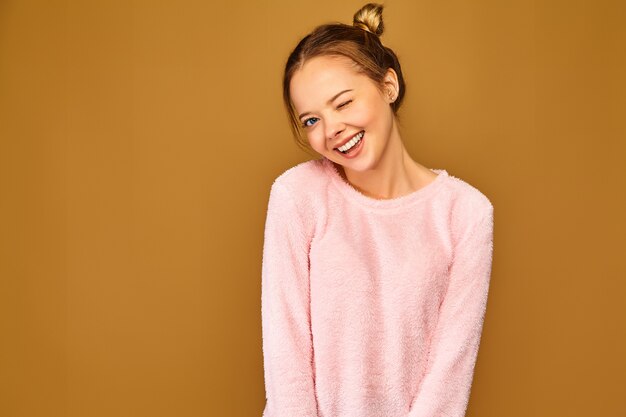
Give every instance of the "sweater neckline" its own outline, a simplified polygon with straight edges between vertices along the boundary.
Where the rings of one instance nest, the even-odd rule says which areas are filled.
[[[444,169],[431,169],[433,172],[438,174],[436,178],[428,184],[413,192],[397,197],[389,199],[377,199],[367,196],[359,191],[347,182],[343,178],[334,165],[332,161],[325,157],[322,157],[322,162],[325,168],[330,175],[333,183],[346,198],[353,200],[361,204],[372,208],[383,209],[394,208],[409,205],[428,197],[437,191],[449,176],[448,172]]]

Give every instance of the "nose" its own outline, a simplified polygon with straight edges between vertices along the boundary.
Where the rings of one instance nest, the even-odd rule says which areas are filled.
[[[331,116],[326,118],[326,136],[328,141],[334,141],[345,129],[345,124],[336,117]]]

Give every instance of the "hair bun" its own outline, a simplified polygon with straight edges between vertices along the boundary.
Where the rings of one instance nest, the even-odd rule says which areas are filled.
[[[357,27],[372,33],[379,37],[384,33],[384,26],[382,17],[383,5],[375,3],[368,3],[356,12],[353,17],[353,26]]]

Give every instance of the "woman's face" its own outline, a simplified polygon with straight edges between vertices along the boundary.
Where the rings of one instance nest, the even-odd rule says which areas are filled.
[[[381,93],[373,81],[366,76],[356,72],[353,61],[343,56],[322,56],[309,59],[303,67],[294,73],[290,85],[291,98],[310,145],[316,152],[349,169],[363,171],[375,167],[385,151],[394,127],[394,114],[390,105],[392,101],[388,95]],[[398,87],[396,74],[393,70],[389,70],[385,79],[385,86],[396,92]],[[337,149],[352,139],[363,131],[362,139],[346,154]]]

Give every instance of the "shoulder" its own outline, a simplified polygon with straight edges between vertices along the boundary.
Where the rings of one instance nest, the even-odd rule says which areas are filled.
[[[478,211],[492,210],[493,206],[489,198],[475,186],[464,180],[449,174],[448,189],[451,197],[459,209]]]
[[[330,179],[323,163],[322,159],[314,159],[300,163],[281,172],[274,180],[272,186],[272,190],[279,188],[291,196],[297,206],[305,207],[314,205],[318,201],[322,200],[325,194],[324,190]]]
[[[446,187],[445,197],[448,201],[449,215],[449,220],[453,230],[459,233],[481,223],[492,224],[494,208],[492,203],[488,197],[474,185],[467,181],[449,174],[448,180],[446,183]]]
[[[302,162],[283,171],[274,179],[272,186],[277,185],[280,187],[291,189],[294,191],[304,189],[322,181],[326,178],[324,167],[321,159],[316,159]]]
[[[324,200],[327,195],[326,188],[330,179],[321,159],[315,159],[300,163],[281,172],[274,178],[270,191],[270,208],[281,206],[281,211],[287,216],[286,210],[294,210],[298,213],[290,214],[298,217],[310,232],[324,212]]]

